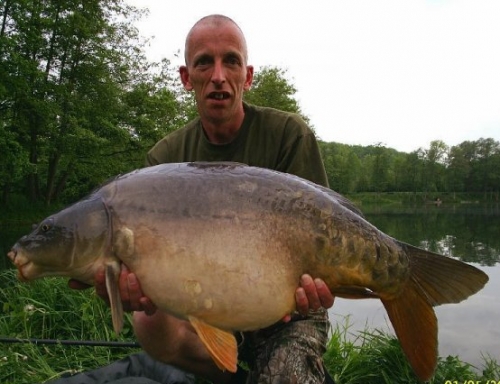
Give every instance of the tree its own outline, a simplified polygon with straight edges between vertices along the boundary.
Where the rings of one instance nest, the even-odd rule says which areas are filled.
[[[17,2],[5,1],[0,2],[3,16],[1,29],[0,72],[5,78],[0,93],[0,123],[9,137],[19,143],[29,165],[26,176],[28,194],[31,200],[43,200],[49,203],[55,199],[69,186],[71,198],[85,192],[80,187],[88,185],[94,186],[110,175],[125,171],[137,166],[139,150],[152,143],[168,130],[176,128],[180,123],[176,116],[180,116],[177,95],[173,90],[167,61],[161,64],[148,63],[143,52],[143,44],[131,22],[144,13],[126,4],[123,0],[26,0]]]
[[[356,192],[359,181],[359,174],[361,167],[361,163],[359,158],[351,146],[338,143],[326,143],[322,141],[319,141],[320,149],[326,172],[328,177],[328,181],[331,188],[341,193]]]
[[[477,150],[476,155],[476,160],[473,169],[478,181],[478,185],[486,197],[488,193],[498,192],[500,188],[499,189],[500,172],[498,159],[500,155],[500,144],[491,138],[483,139],[485,138],[480,138],[476,143]]]
[[[474,151],[467,150],[470,146],[471,142],[464,142],[459,145],[451,147],[449,153],[447,163],[447,183],[451,192],[465,192],[471,169],[472,154]]]
[[[379,143],[374,146],[374,154],[371,158],[371,170],[372,180],[371,182],[376,192],[382,192],[386,190],[388,185],[388,180],[390,161],[388,154],[387,149],[383,144]]]
[[[300,114],[305,121],[309,123],[309,119],[303,115],[297,101],[294,96],[297,91],[294,85],[286,78],[286,70],[281,69],[276,67],[264,66],[260,70],[255,72],[252,86],[250,90],[245,93],[244,100],[249,103],[257,105],[270,107],[285,111]]]
[[[426,192],[434,192],[440,190],[444,190],[444,187],[440,184],[444,179],[444,171],[448,149],[447,145],[441,141],[437,140],[431,142],[429,149],[423,151],[423,158],[425,166],[424,179],[424,188]]]

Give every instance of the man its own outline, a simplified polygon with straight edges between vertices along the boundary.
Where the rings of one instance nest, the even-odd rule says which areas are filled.
[[[327,178],[314,134],[299,116],[271,109],[252,106],[243,103],[243,93],[251,87],[254,67],[247,65],[247,47],[243,33],[231,19],[221,15],[211,15],[200,20],[193,27],[186,38],[185,55],[186,65],[180,68],[181,81],[186,90],[194,91],[199,117],[181,129],[166,136],[147,154],[147,165],[171,162],[206,161],[234,161],[294,174],[327,187]],[[240,355],[250,368],[248,375],[241,370],[235,375],[218,369],[189,323],[156,310],[154,306],[142,293],[136,277],[124,268],[120,277],[120,293],[126,309],[135,311],[133,318],[135,334],[143,349],[156,360],[170,364],[218,383],[242,382],[253,383],[324,383],[325,377],[322,355],[326,349],[328,322],[325,308],[332,307],[334,299],[324,282],[303,275],[296,293],[298,314],[285,318],[283,322],[264,330],[247,333],[243,337]],[[103,274],[96,277],[96,292],[106,299]]]

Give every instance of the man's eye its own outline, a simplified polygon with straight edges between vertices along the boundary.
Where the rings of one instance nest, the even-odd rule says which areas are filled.
[[[240,60],[238,58],[232,57],[227,59],[227,63],[231,65],[238,65],[240,64]]]
[[[207,57],[201,57],[196,61],[195,66],[203,66],[210,65],[212,61]]]

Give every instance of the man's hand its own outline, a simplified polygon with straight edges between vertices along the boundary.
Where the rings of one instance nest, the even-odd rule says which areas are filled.
[[[327,309],[333,306],[334,302],[334,297],[327,286],[324,281],[318,278],[313,280],[310,275],[305,274],[301,276],[300,282],[300,286],[296,291],[295,295],[297,307],[297,311],[303,316],[307,315],[309,310],[317,310],[322,307]]]
[[[318,278],[314,279],[308,274],[301,275],[300,284],[295,293],[296,305],[296,309],[302,316],[306,316],[310,309],[314,311],[323,308],[327,309],[333,306],[334,302],[334,297],[327,286],[324,281]]]
[[[296,309],[302,316],[307,316],[309,310],[317,310],[321,308],[327,309],[333,306],[335,297],[333,296],[328,287],[324,282],[324,281],[318,278],[313,280],[311,276],[307,274],[301,275],[300,284],[295,293]],[[291,320],[291,315],[287,315],[282,319],[285,323]]]
[[[138,280],[134,273],[131,273],[126,266],[122,264],[119,280],[119,289],[124,311],[130,312],[133,311],[144,311],[147,315],[151,315],[156,312],[157,308],[151,300],[144,295],[141,288]],[[104,300],[109,306],[109,299],[106,288],[104,269],[98,271],[94,277],[96,294]],[[85,289],[91,287],[88,285],[73,279],[68,282],[69,287],[75,289]]]

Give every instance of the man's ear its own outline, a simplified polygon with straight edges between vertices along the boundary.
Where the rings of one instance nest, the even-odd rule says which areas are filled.
[[[185,66],[180,66],[179,70],[180,76],[180,78],[185,90],[188,91],[194,90],[193,89],[193,87],[190,81],[189,77],[188,68]]]
[[[244,86],[244,90],[247,91],[249,90],[252,84],[253,80],[253,76],[254,70],[253,66],[247,66],[246,69],[246,78]]]

